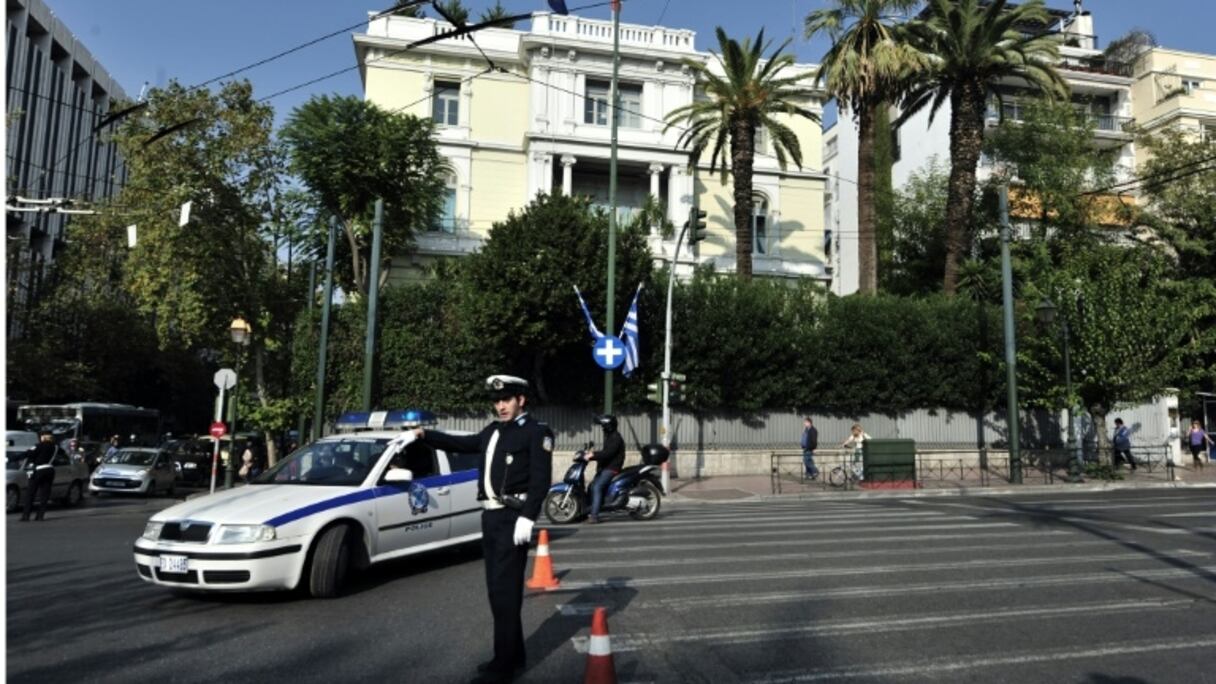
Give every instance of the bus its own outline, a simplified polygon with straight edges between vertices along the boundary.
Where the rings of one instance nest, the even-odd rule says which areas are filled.
[[[63,443],[73,452],[83,454],[87,462],[95,463],[104,452],[105,446],[112,435],[119,435],[122,446],[156,446],[160,440],[161,419],[159,411],[124,404],[87,402],[56,405],[23,405],[17,409],[17,424],[20,429],[31,431],[50,430],[56,442]]]

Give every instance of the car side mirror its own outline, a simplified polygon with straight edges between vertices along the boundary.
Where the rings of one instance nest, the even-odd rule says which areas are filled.
[[[390,468],[385,476],[385,483],[408,483],[413,481],[413,474],[410,469],[398,468]]]

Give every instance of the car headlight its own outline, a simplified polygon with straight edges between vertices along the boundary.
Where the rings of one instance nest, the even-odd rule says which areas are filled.
[[[140,477],[145,477],[149,474],[149,470],[145,469],[136,472],[136,475]]]
[[[186,462],[182,464],[181,463],[181,467],[185,469],[195,469],[198,467],[196,463],[192,462]]]
[[[159,539],[164,523],[156,521],[149,521],[146,525],[143,533],[142,538],[155,541],[155,540]]]
[[[215,543],[222,544],[248,543],[262,541],[271,541],[275,539],[275,528],[268,525],[221,525],[215,539]]]

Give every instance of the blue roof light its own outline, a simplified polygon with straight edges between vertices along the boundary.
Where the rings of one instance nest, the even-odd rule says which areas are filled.
[[[400,430],[423,426],[431,426],[437,424],[438,420],[434,413],[419,409],[401,409],[392,411],[352,412],[341,415],[338,419],[335,426],[336,430],[341,431],[373,430],[377,429],[394,430]]]

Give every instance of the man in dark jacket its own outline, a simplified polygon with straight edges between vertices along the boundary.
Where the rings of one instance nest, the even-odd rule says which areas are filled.
[[[813,422],[810,416],[804,417],[804,429],[802,433],[800,444],[802,451],[805,475],[809,479],[816,479],[818,475],[818,470],[814,461],[814,452],[817,448],[818,436],[817,428],[814,427]]]
[[[52,463],[58,449],[51,432],[43,430],[40,434],[40,440],[31,453],[28,460],[27,467],[33,468],[28,479],[27,493],[21,521],[28,521],[34,504],[35,497],[41,493],[41,498],[35,520],[39,521],[43,520],[48,500],[50,499],[55,472]]]
[[[604,495],[610,481],[623,467],[625,456],[625,445],[623,439],[617,430],[617,419],[611,413],[596,417],[596,423],[604,429],[604,450],[587,452],[584,459],[597,462],[597,473],[590,486],[592,499],[588,523],[598,523]]]
[[[528,383],[520,377],[496,374],[487,379],[486,388],[491,394],[497,419],[476,435],[456,436],[432,430],[415,429],[415,436],[428,445],[450,452],[480,452],[478,498],[483,506],[481,524],[488,596],[494,622],[494,658],[478,666],[479,676],[472,681],[486,683],[509,682],[525,667],[526,658],[521,617],[525,572],[531,533],[551,483],[553,434],[549,428],[525,413]]]

